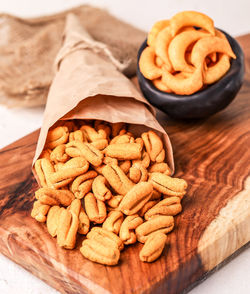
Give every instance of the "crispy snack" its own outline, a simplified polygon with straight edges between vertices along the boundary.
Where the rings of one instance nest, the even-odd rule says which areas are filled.
[[[86,142],[87,142],[87,139],[81,130],[77,130],[75,131],[70,133],[69,136],[69,142],[76,141],[83,142],[81,143]]]
[[[111,124],[111,129],[112,129],[111,133],[112,137],[118,136],[117,135],[121,132],[119,131],[124,130],[126,133],[126,124],[122,122],[117,122],[119,123],[115,123]]]
[[[118,194],[125,195],[134,185],[132,181],[128,178],[122,170],[121,168],[116,165],[111,164],[113,165],[108,164],[103,168],[102,172],[104,176],[107,180],[111,186]]]
[[[32,212],[31,210],[31,214],[32,218],[34,218],[39,222],[45,222],[47,217],[46,216],[50,208],[50,206],[45,204],[43,204],[38,200],[34,202]]]
[[[181,201],[179,197],[169,197],[164,199],[159,202],[154,206],[147,211],[144,216],[145,219],[148,220],[152,217],[156,215],[161,215],[174,216],[181,212],[182,210]]]
[[[65,144],[61,144],[63,145],[59,145],[56,147],[54,149],[50,154],[50,160],[56,163],[60,162],[65,163],[69,158],[69,157],[65,152],[65,148],[66,148]]]
[[[123,250],[124,246],[122,240],[114,233],[103,228],[97,227],[93,227],[89,233],[87,234],[87,238],[89,239],[93,239],[108,247],[113,247],[119,249],[120,251]]]
[[[82,207],[81,207],[79,215],[79,222],[78,233],[81,234],[86,235],[88,233],[90,225],[90,221],[87,215]]]
[[[111,134],[111,128],[108,123],[103,121],[97,120],[96,120],[94,124],[94,128],[98,131],[100,130],[104,130],[106,134],[106,138],[109,138]]]
[[[154,189],[155,189],[161,193],[165,194],[169,196],[176,196],[182,198],[186,193],[187,186],[187,182],[185,180],[177,178],[173,178],[161,173],[155,172],[150,175],[150,181],[152,182]]]
[[[150,157],[148,153],[144,150],[142,151],[142,155],[140,159],[133,160],[132,162],[133,164],[138,163],[139,163],[146,168],[148,168],[150,164]]]
[[[67,142],[69,136],[69,132],[67,127],[65,126],[59,126],[55,128],[50,130],[49,129],[45,146],[46,148],[53,149],[58,146]]]
[[[57,189],[65,186],[72,182],[74,178],[84,173],[88,170],[89,166],[88,162],[82,157],[75,157],[66,162],[58,171],[51,174],[49,174],[48,179],[53,187]]]
[[[89,142],[92,142],[107,138],[107,135],[105,131],[106,130],[100,129],[97,131],[95,129],[88,125],[83,125],[80,129]]]
[[[117,248],[113,247],[108,247],[99,242],[94,239],[87,239],[82,242],[82,246],[80,249],[80,251],[84,257],[94,262],[95,262],[106,265],[117,265],[120,257],[120,252]]]
[[[106,147],[105,152],[106,156],[113,157],[111,158],[116,158],[119,160],[130,160],[137,159],[141,158],[141,153],[142,149],[140,144],[134,143],[125,143],[121,144],[113,144]]]
[[[94,141],[90,144],[99,150],[104,150],[108,145],[108,140],[106,139],[102,139]]]
[[[129,171],[131,166],[131,162],[130,160],[126,160],[124,161],[119,161],[118,166],[119,164],[119,166],[123,171],[126,175]]]
[[[155,78],[152,82],[157,89],[163,92],[171,93],[173,91],[162,81],[162,77],[160,78],[156,79]]]
[[[174,220],[173,216],[158,215],[151,218],[137,227],[136,230],[136,236],[138,241],[142,243],[145,243],[148,238],[152,233],[161,232],[165,234],[166,234],[172,231],[174,227]]]
[[[159,258],[165,246],[167,240],[167,236],[164,234],[160,232],[158,233],[156,233],[150,234],[144,245],[139,254],[140,260],[144,262],[152,262]]]
[[[35,163],[34,167],[41,186],[44,187],[52,186],[49,180],[49,176],[55,172],[54,168],[50,161],[46,158],[41,158],[43,159],[38,159]]]
[[[158,135],[154,132],[150,130],[150,131],[143,133],[141,136],[143,140],[148,154],[149,154],[151,161],[156,162],[163,162],[165,158],[165,150],[164,150],[162,141]]]
[[[94,222],[95,223],[99,223],[97,224],[103,223],[106,218],[106,207],[104,202],[98,199],[97,200],[93,194],[94,193],[88,193],[84,198],[84,202],[85,208],[87,215],[89,218],[89,220]]]
[[[149,210],[158,203],[159,203],[159,200],[150,200],[138,211],[138,215],[141,217],[143,217],[148,210]]]
[[[155,163],[151,165],[148,171],[150,172],[148,173],[158,172],[163,173],[167,175],[171,175],[171,170],[167,163],[163,162],[159,163]]]
[[[122,212],[113,210],[109,212],[107,217],[102,226],[104,230],[110,231],[118,235],[120,230],[120,228],[124,218]]]
[[[108,206],[110,206],[112,208],[117,208],[119,205],[121,201],[124,196],[120,195],[116,195],[114,196],[106,202]]]
[[[98,166],[102,164],[103,156],[103,155],[100,150],[99,150],[94,146],[88,143],[84,143],[76,141],[71,141],[73,142],[69,142],[66,146],[66,150],[65,150],[68,155],[72,157],[80,156],[82,156],[90,163],[94,166]]]
[[[68,190],[56,190],[52,188],[44,187],[39,189],[35,192],[35,195],[36,199],[40,201],[41,204],[44,204],[52,206],[57,205],[69,206],[71,203],[75,198],[73,194],[73,193]]]
[[[135,183],[143,182],[147,181],[148,175],[147,170],[143,165],[139,163],[135,163],[129,170],[129,178]]]
[[[162,73],[162,69],[155,64],[155,58],[156,56],[154,51],[151,47],[147,47],[142,51],[139,62],[139,66],[140,70],[144,77],[150,80],[153,80],[158,78],[161,77]]]
[[[136,242],[137,238],[136,239],[135,229],[140,225],[143,223],[143,219],[136,214],[135,215],[127,216],[124,220],[122,224],[121,223],[120,231],[119,235],[121,239],[124,243],[126,245],[132,244]]]
[[[170,25],[169,20],[161,20],[157,22],[153,25],[153,26],[148,34],[147,43],[150,46],[154,47],[155,41],[158,34],[158,33],[166,27]]]
[[[47,223],[46,221],[48,231],[51,236],[54,237],[57,235],[57,230],[59,222],[61,212],[65,209],[59,206],[55,205],[56,206],[52,206],[49,211],[47,217]]]
[[[108,183],[106,179],[101,174],[94,179],[92,186],[93,193],[96,198],[102,201],[108,200],[112,197],[112,193],[111,192],[108,188],[107,185]]]
[[[134,138],[127,133],[125,134],[121,134],[114,137],[110,142],[110,144],[121,144],[130,143],[134,143]]]
[[[170,23],[170,27],[172,36],[175,36],[176,34],[181,28],[189,26],[193,26],[202,28],[209,32],[210,34],[214,36],[215,35],[214,24],[213,20],[206,15],[202,13],[195,11],[184,11],[179,13],[178,13],[171,18]]]
[[[161,197],[161,193],[154,189],[153,190],[152,195],[150,199],[151,200],[159,200]]]
[[[75,179],[72,183],[70,189],[74,194],[76,198],[81,199],[89,192],[90,192],[92,188],[92,184],[94,180],[94,179],[97,175],[98,174],[94,171],[89,171],[85,173],[84,174],[77,177]]]
[[[120,203],[119,208],[124,214],[128,215],[132,215],[138,212],[150,198],[152,194],[153,190],[153,186],[151,183],[147,182],[141,182],[137,184],[125,195]]]

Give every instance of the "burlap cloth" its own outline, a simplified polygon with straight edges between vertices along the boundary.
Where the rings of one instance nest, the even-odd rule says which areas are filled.
[[[136,65],[136,60],[138,48],[145,38],[145,33],[117,19],[104,10],[86,5],[83,5],[54,15],[30,19],[25,19],[16,17],[6,14],[0,14],[0,103],[10,106],[23,106],[28,107],[41,105],[45,104],[50,85],[54,76],[53,66],[55,58],[62,44],[65,25],[65,20],[68,13],[73,13],[77,16],[82,25],[95,40],[105,44],[107,53],[113,60],[119,70],[129,77],[135,75]]]

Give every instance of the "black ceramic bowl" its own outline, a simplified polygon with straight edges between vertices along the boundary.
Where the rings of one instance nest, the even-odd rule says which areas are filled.
[[[146,79],[141,73],[139,67],[139,59],[143,50],[147,45],[147,40],[142,44],[138,52],[137,67],[137,75],[140,87],[147,100],[153,105],[173,118],[182,119],[194,119],[204,118],[222,110],[232,102],[239,90],[243,82],[244,72],[244,54],[238,42],[232,37],[223,31],[222,31],[226,36],[237,58],[232,60],[230,69],[220,80],[204,89],[191,95],[179,95],[163,92],[157,89],[150,80]]]

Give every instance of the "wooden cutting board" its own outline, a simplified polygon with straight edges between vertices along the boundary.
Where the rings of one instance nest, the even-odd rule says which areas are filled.
[[[80,239],[76,249],[68,251],[57,246],[56,242],[47,232],[46,226],[37,222],[30,217],[30,213],[37,185],[31,171],[31,164],[35,149],[38,136],[38,131],[31,134],[8,146],[0,151],[0,251],[6,256],[63,293],[179,293],[189,288],[202,279],[214,268],[244,245],[250,241],[250,90],[250,34],[238,38],[246,55],[246,72],[244,85],[237,97],[227,109],[205,120],[185,122],[171,120],[161,113],[157,113],[159,120],[165,126],[172,142],[176,166],[176,176],[183,177],[189,184],[188,192],[183,201],[183,213],[176,217],[176,224],[175,229],[169,236],[169,243],[164,252],[162,257],[154,263],[148,264],[140,262],[138,256],[141,244],[131,246],[122,253],[119,265],[114,267],[108,267],[93,263],[83,258],[79,251]]]

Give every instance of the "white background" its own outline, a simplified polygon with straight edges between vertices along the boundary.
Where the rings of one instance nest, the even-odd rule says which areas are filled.
[[[0,12],[5,12],[14,14],[20,16],[37,16],[43,14],[48,14],[63,10],[83,3],[87,3],[105,8],[118,17],[144,30],[149,30],[153,23],[157,20],[171,17],[174,13],[184,10],[197,10],[205,13],[214,19],[215,25],[235,36],[250,32],[250,19],[249,15],[250,7],[250,0],[240,0],[236,1],[228,0],[208,0],[204,1],[198,0],[155,0],[149,1],[143,0],[131,1],[133,0],[119,1],[92,0],[87,1],[71,0],[0,0]],[[215,273],[205,281],[190,292],[190,294],[250,294],[250,248],[248,247],[235,259]],[[30,109],[8,109],[0,105],[0,148],[31,132],[41,126],[43,109],[42,107]],[[21,268],[4,257],[0,255],[0,288],[1,294],[14,294],[18,293],[27,294],[57,293],[57,292]]]

